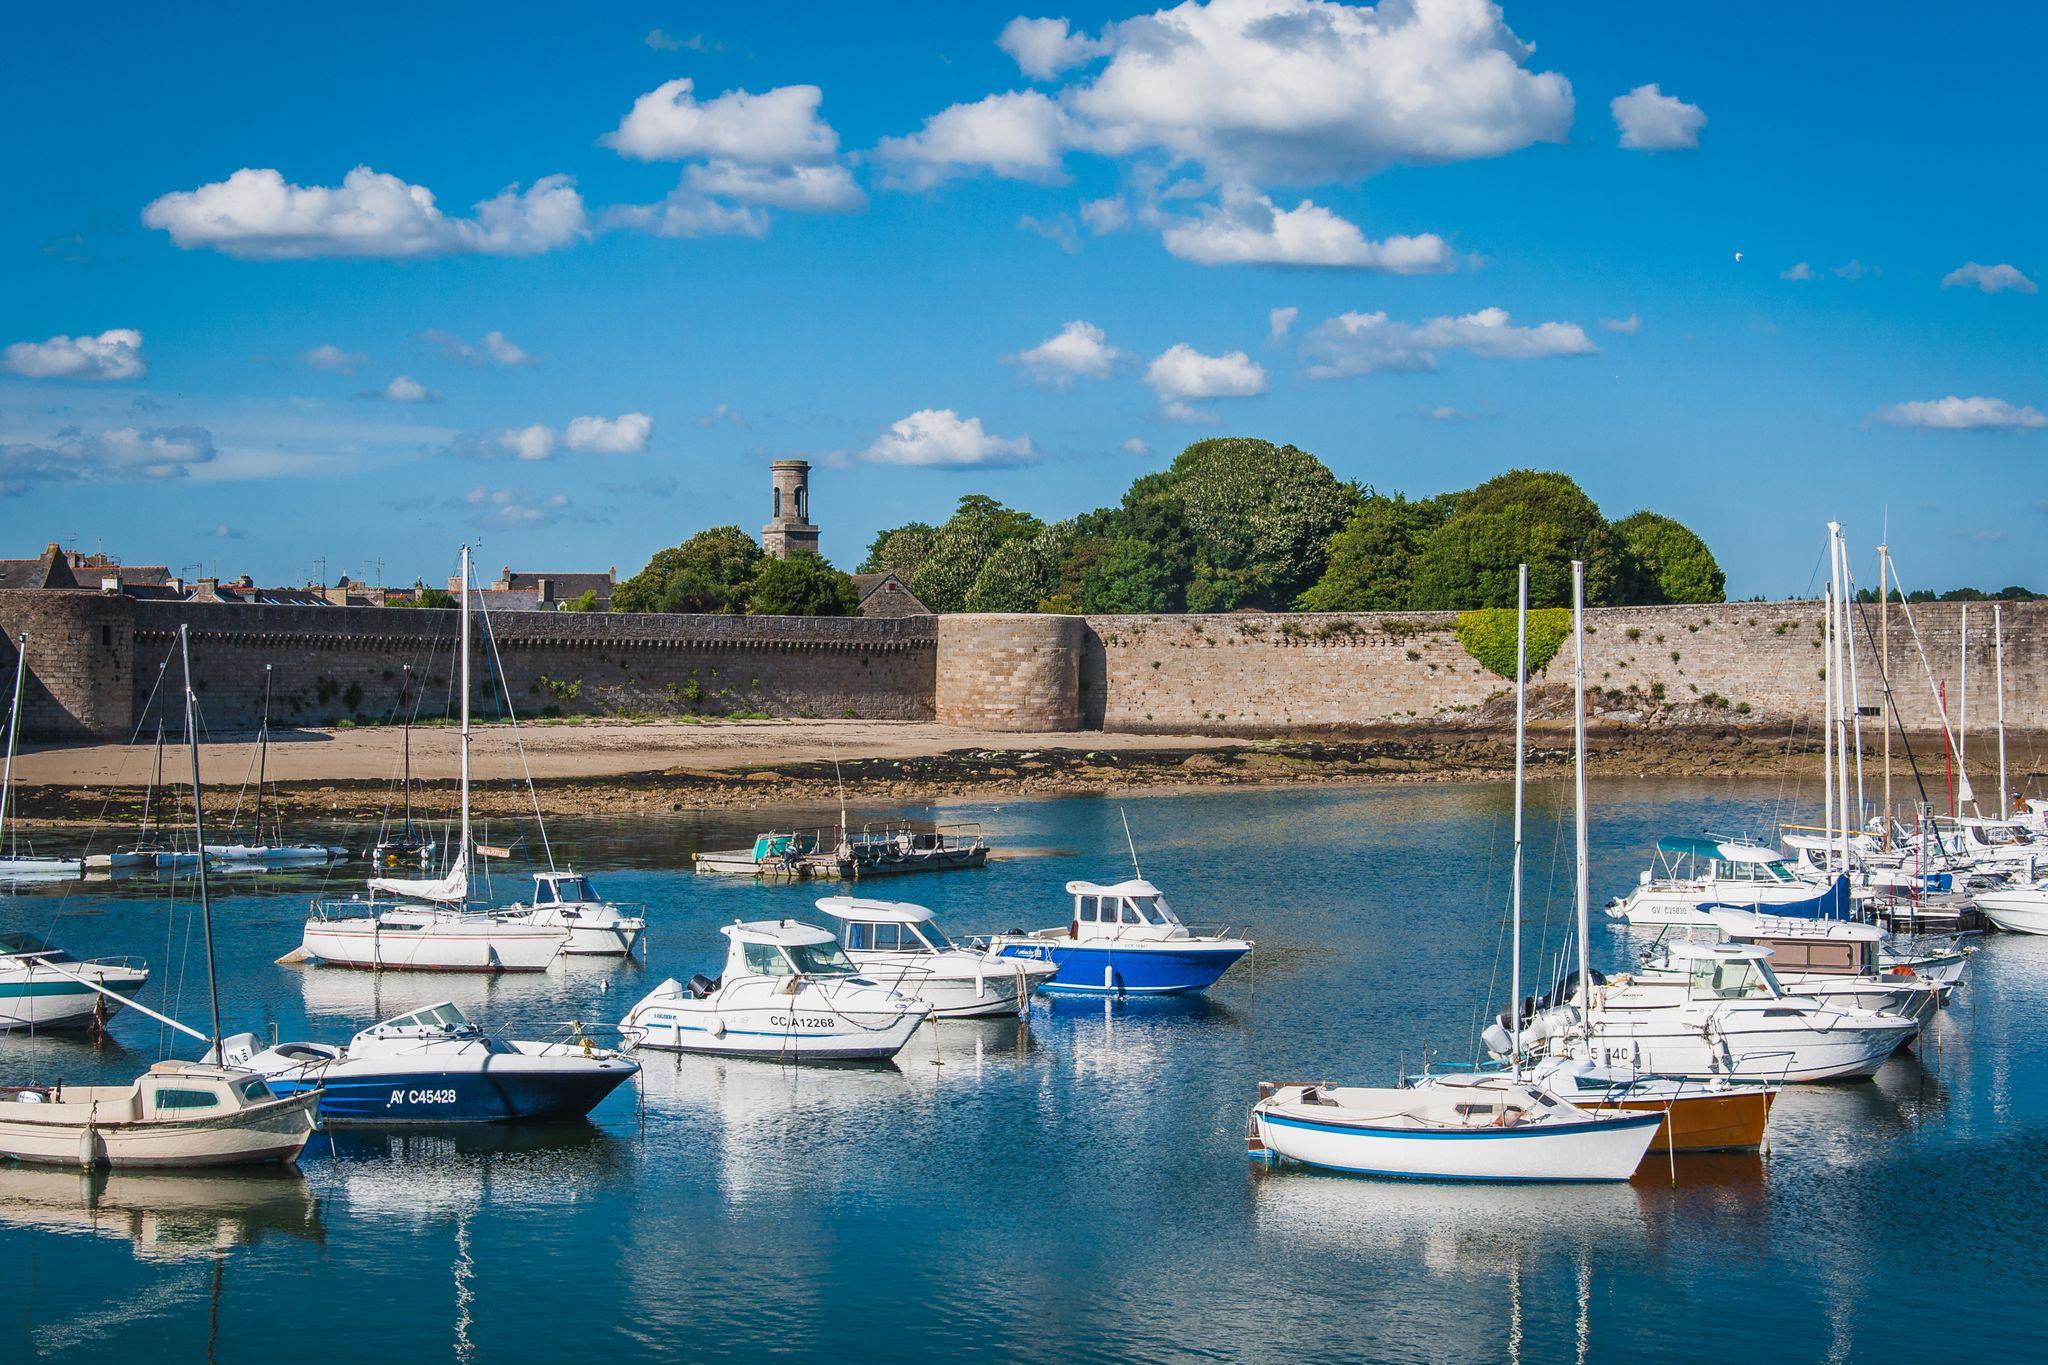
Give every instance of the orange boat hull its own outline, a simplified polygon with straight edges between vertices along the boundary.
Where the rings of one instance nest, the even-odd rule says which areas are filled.
[[[1640,1112],[1663,1112],[1666,1117],[1649,1149],[1653,1152],[1704,1152],[1757,1150],[1762,1144],[1775,1089],[1744,1089],[1730,1092],[1689,1095],[1671,1102],[1640,1101],[1598,1106]]]

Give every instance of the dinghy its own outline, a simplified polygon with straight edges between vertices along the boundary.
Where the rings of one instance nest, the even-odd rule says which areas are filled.
[[[930,910],[916,904],[847,897],[825,897],[814,902],[819,910],[839,921],[839,944],[864,975],[902,995],[930,1005],[933,1018],[968,1018],[1025,1012],[1032,989],[1061,970],[1051,963],[958,947],[936,923]]]
[[[707,1054],[757,1057],[788,1062],[879,1061],[893,1058],[932,1011],[930,1005],[907,998],[861,973],[828,931],[791,920],[728,924],[721,931],[728,940],[727,964],[719,978],[693,977],[688,984],[666,979],[621,1019],[620,1030],[632,1047]]]

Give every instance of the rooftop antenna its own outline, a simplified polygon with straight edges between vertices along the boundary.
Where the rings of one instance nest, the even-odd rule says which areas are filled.
[[[1143,881],[1143,877],[1131,832],[1128,820],[1127,810],[1120,806],[1119,811],[1123,826],[1133,868],[1134,878]]]

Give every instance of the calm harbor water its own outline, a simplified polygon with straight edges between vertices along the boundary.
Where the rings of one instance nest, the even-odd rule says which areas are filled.
[[[1779,1103],[1766,1157],[1690,1159],[1624,1186],[1517,1189],[1397,1185],[1251,1167],[1242,1154],[1245,1112],[1260,1079],[1389,1081],[1425,1053],[1468,1061],[1484,1001],[1504,1002],[1509,788],[1488,785],[1209,793],[1125,801],[1145,869],[1190,920],[1248,928],[1259,950],[1204,1001],[1120,1005],[1037,1001],[1028,1019],[929,1026],[893,1069],[830,1070],[650,1055],[642,1078],[573,1127],[315,1137],[298,1174],[138,1177],[0,1168],[0,1358],[279,1359],[443,1360],[1010,1357],[1024,1359],[1932,1359],[2034,1352],[2048,1201],[2048,939],[1989,939],[1954,1007],[1871,1083],[1791,1089]],[[563,823],[556,844],[615,898],[648,905],[652,957],[644,968],[577,963],[536,978],[439,978],[279,967],[314,892],[352,889],[360,866],[323,876],[228,877],[216,905],[227,1026],[338,1041],[377,1018],[446,997],[514,1036],[545,1036],[570,1019],[610,1023],[660,978],[718,969],[721,922],[806,913],[826,888],[756,886],[693,876],[686,853],[745,842],[757,817],[687,815],[656,822]],[[1065,880],[1128,875],[1118,803],[1079,799],[944,809],[943,818],[978,820],[1007,856],[983,872],[900,880],[874,892],[931,904],[953,933],[1059,923]],[[156,972],[146,1000],[201,1021],[205,990],[188,889],[150,881],[0,897],[0,926],[41,932],[79,955],[143,954]],[[1595,899],[1624,890],[1660,832],[1762,832],[1784,809],[1775,784],[1634,781],[1595,784]],[[1571,911],[1568,789],[1532,788],[1527,906],[1531,979],[1546,984]],[[160,1054],[158,1027],[131,1013],[116,1021],[112,1046],[0,1038],[0,1080],[127,1078]],[[1632,941],[1596,918],[1596,966],[1624,966]]]

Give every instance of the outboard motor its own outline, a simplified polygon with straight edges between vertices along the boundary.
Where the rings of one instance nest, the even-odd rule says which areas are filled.
[[[692,976],[688,983],[687,989],[693,998],[706,999],[719,989],[719,979],[708,978],[700,973]]]

